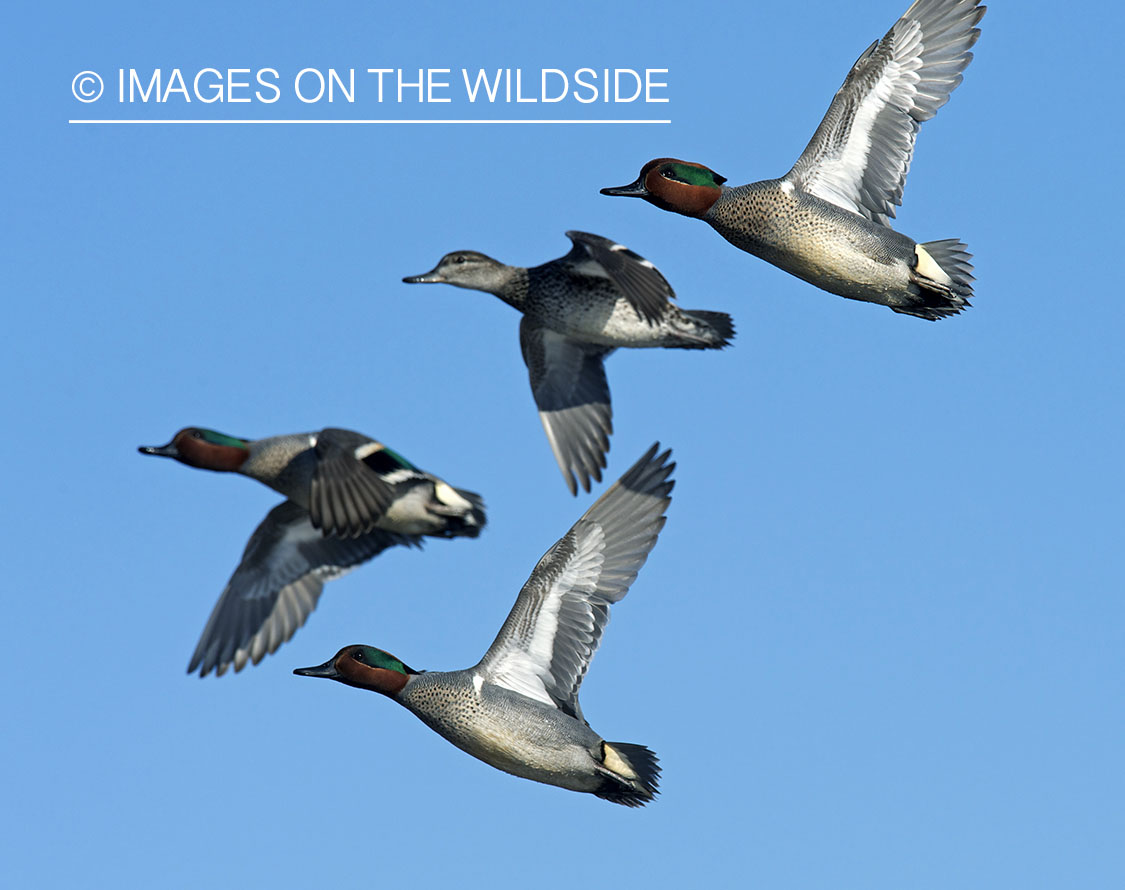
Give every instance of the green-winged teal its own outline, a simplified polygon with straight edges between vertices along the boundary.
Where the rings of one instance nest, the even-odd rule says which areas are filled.
[[[986,11],[977,0],[917,0],[881,41],[872,44],[855,63],[803,154],[783,178],[727,188],[725,179],[703,165],[665,157],[648,162],[632,185],[601,190],[606,195],[640,197],[663,209],[705,220],[731,243],[823,289],[848,298],[886,305],[896,312],[934,320],[962,311],[972,293],[971,256],[956,238],[919,244],[888,227],[902,195],[919,125],[933,116],[960,82],[980,32],[975,26]]]
[[[573,248],[567,255],[533,268],[508,266],[473,250],[448,253],[431,272],[403,279],[408,283],[446,283],[493,294],[523,313],[520,328],[521,350],[529,372],[532,391],[546,435],[571,493],[576,495],[578,483],[589,492],[592,479],[600,482],[612,427],[612,412],[603,359],[617,348],[668,347],[694,349],[721,349],[735,334],[730,316],[720,312],[681,309],[672,302],[674,291],[653,264],[622,245],[597,235],[569,230]]]
[[[642,806],[655,796],[660,771],[654,753],[640,745],[607,742],[588,726],[578,702],[579,688],[609,618],[609,606],[623,598],[655,543],[670,501],[672,462],[654,446],[610,488],[538,562],[494,642],[479,663],[469,669],[446,672],[419,672],[383,650],[363,645],[346,646],[324,665],[296,670],[299,675],[326,678],[381,693],[403,705],[435,731],[466,752],[503,771],[540,782],[589,793],[626,806]]]
[[[453,488],[439,478],[422,471],[379,442],[350,430],[330,428],[315,432],[246,440],[199,428],[185,428],[164,447],[140,446],[141,453],[170,457],[193,467],[250,476],[286,496],[287,500],[272,509],[251,536],[239,564],[216,603],[187,670],[222,675],[232,663],[240,671],[248,660],[255,664],[293,636],[316,605],[324,584],[394,545],[420,546],[422,537],[477,537],[486,522],[483,502],[478,494]]]

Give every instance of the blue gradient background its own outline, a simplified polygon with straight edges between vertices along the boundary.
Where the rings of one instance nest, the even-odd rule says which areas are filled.
[[[1094,888],[1123,886],[1122,356],[1119,6],[993,1],[966,82],[921,134],[897,227],[919,240],[961,236],[976,256],[978,298],[966,314],[934,325],[828,295],[730,247],[704,225],[596,192],[632,180],[643,161],[666,154],[705,162],[736,183],[783,174],[799,154],[853,60],[903,12],[907,1],[727,4],[689,4],[239,4],[56,4],[10,11],[4,35],[4,213],[6,534],[0,884],[29,887],[429,887]],[[356,641],[382,646],[419,668],[467,667],[483,654],[536,560],[593,499],[567,495],[533,409],[511,309],[483,293],[399,283],[459,247],[529,266],[565,253],[569,227],[611,236],[656,262],[688,307],[732,312],[739,337],[726,353],[620,352],[607,363],[617,419],[607,482],[659,438],[680,462],[669,521],[650,560],[612,622],[581,694],[586,717],[606,738],[648,744],[662,757],[663,796],[641,812],[509,777],[460,753],[393,704],[363,692],[290,675]],[[183,674],[202,626],[251,531],[278,497],[261,486],[137,455],[189,423],[250,437],[340,425],[367,432],[489,502],[490,528],[478,541],[431,542],[424,553],[395,550],[329,587],[306,627],[260,666],[216,680]],[[98,127],[67,125],[68,118],[122,114],[109,100],[84,107],[69,91],[78,70],[199,67],[668,67],[668,105],[618,107],[620,116],[672,118],[672,126]],[[304,106],[191,106],[201,116],[445,116],[466,107]],[[135,115],[185,117],[182,105],[134,107]]]

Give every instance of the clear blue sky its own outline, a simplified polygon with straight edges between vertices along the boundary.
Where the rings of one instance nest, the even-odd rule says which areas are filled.
[[[10,11],[4,40],[4,233],[7,600],[4,639],[0,884],[7,886],[317,887],[708,886],[875,888],[1119,887],[1125,884],[1122,539],[1122,369],[1119,7],[1108,3],[1062,15],[1057,3],[994,0],[964,84],[921,134],[897,227],[919,240],[962,237],[976,256],[977,297],[967,313],[935,325],[827,295],[729,246],[705,225],[596,192],[632,180],[643,161],[668,154],[706,163],[736,183],[783,174],[801,151],[855,57],[905,10],[908,1],[601,4],[314,4],[62,5]],[[643,812],[513,778],[469,758],[380,696],[290,675],[353,642],[373,643],[424,669],[468,667],[484,652],[537,559],[593,499],[567,495],[536,417],[517,343],[517,313],[484,293],[400,284],[460,247],[530,266],[565,253],[571,227],[614,237],[658,264],[686,306],[731,312],[739,337],[726,353],[620,352],[607,362],[617,418],[608,479],[616,478],[655,439],[673,448],[679,467],[667,527],[629,597],[618,607],[581,693],[585,716],[606,738],[648,744],[662,758],[664,794]],[[137,455],[190,423],[249,438],[337,425],[362,430],[488,501],[490,528],[478,541],[432,541],[423,553],[394,550],[328,588],[305,629],[262,665],[216,680],[183,673],[201,628],[252,529],[278,497],[259,485]],[[118,105],[116,69],[276,68],[283,88],[300,68],[439,68],[667,68],[667,104],[502,106],[297,103]],[[81,126],[77,117],[442,117],[539,115],[671,118],[671,126]],[[87,106],[71,96],[71,78],[87,68],[105,75],[107,94]]]

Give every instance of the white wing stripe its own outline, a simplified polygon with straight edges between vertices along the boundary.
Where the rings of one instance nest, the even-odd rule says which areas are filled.
[[[656,444],[604,494],[537,563],[499,633],[475,670],[488,682],[560,709],[582,720],[577,692],[608,622],[610,605],[624,597],[662,529],[673,483],[669,478],[674,466],[667,451],[659,455]]]
[[[821,198],[878,223],[887,225],[901,199],[919,125],[934,115],[962,80],[962,72],[972,59],[971,48],[981,33],[975,26],[985,11],[978,0],[940,0],[915,3],[881,40],[861,55],[840,88],[812,139],[785,180]]]
[[[601,527],[591,523],[584,524],[583,533],[576,542],[577,549],[541,597],[541,604],[531,623],[530,633],[521,649],[510,649],[497,666],[492,679],[496,684],[549,704],[554,703],[548,688],[552,679],[552,662],[555,656],[555,644],[560,625],[575,627],[570,614],[559,620],[565,600],[578,601],[586,611],[589,601],[602,601],[596,592],[603,562],[604,532]],[[580,626],[587,629],[594,625],[588,617]],[[575,609],[566,609],[569,614]]]
[[[913,94],[912,84],[917,82],[917,76],[906,73],[900,64],[890,61],[881,77],[859,105],[850,125],[851,134],[838,154],[836,163],[822,168],[821,175],[809,183],[809,191],[827,200],[850,209],[858,203],[856,188],[863,178],[872,150],[872,133],[879,115],[891,104],[907,112],[911,106]],[[896,102],[896,93],[910,93],[904,99]]]

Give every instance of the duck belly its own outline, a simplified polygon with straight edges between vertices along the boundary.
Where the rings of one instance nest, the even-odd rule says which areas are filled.
[[[771,187],[737,189],[714,206],[707,219],[722,236],[736,246],[824,290],[853,299],[886,304],[895,302],[896,297],[914,293],[909,275],[915,258],[914,240],[815,197],[795,191],[790,194],[776,181]]]
[[[518,733],[511,724],[494,725],[484,724],[476,726],[471,736],[448,739],[464,751],[498,769],[519,777],[576,791],[594,791],[605,781],[595,770],[595,762],[590,749],[569,736],[561,737],[530,721],[525,721]],[[591,732],[591,743],[595,750],[601,739]]]
[[[558,320],[552,327],[559,333],[577,340],[611,348],[652,348],[675,345],[677,338],[671,330],[667,319],[653,324],[640,317],[628,302],[621,298],[607,311],[585,311],[579,309]]]
[[[639,316],[629,303],[614,290],[587,288],[572,288],[566,299],[547,300],[529,305],[525,313],[537,323],[573,340],[609,348],[626,347],[642,348],[666,346],[670,335],[663,324],[650,324]]]
[[[376,523],[376,527],[388,531],[404,534],[421,535],[436,534],[444,530],[448,523],[448,518],[434,513],[429,509],[434,493],[433,484],[427,481],[420,481],[396,498]],[[471,505],[465,502],[466,509]]]
[[[470,688],[458,695],[456,704],[440,692],[435,704],[444,699],[439,708],[408,706],[428,726],[465,752],[500,770],[520,777],[577,791],[595,791],[605,780],[596,770],[595,753],[600,750],[601,738],[584,724],[554,708],[525,697],[485,687],[480,695]]]

